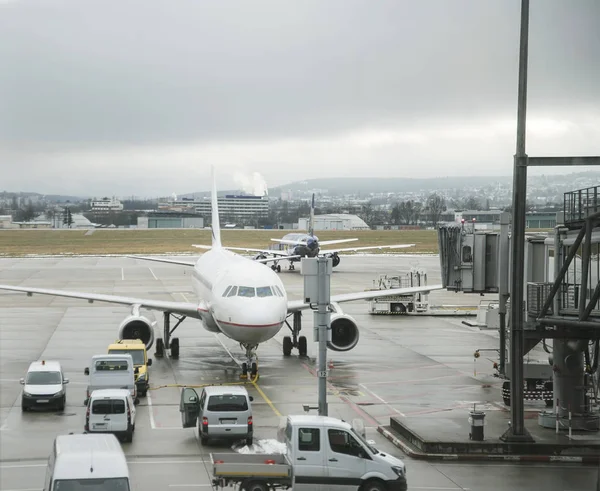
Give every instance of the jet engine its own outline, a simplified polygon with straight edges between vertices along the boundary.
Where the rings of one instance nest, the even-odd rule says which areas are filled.
[[[151,321],[145,317],[140,315],[131,315],[124,320],[119,327],[118,334],[120,340],[129,339],[139,339],[146,344],[146,349],[150,349],[154,342],[154,331],[153,327],[156,321]]]
[[[359,340],[359,331],[355,320],[349,315],[341,313],[336,313],[331,316],[331,340],[327,345],[329,349],[340,352],[352,350],[357,344]]]

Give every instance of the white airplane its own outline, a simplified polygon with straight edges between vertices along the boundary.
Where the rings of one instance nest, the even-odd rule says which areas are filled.
[[[140,314],[140,308],[164,312],[164,337],[156,341],[156,356],[161,357],[165,348],[170,349],[171,358],[179,358],[179,338],[171,338],[174,331],[186,317],[198,318],[206,330],[224,335],[238,342],[245,351],[245,361],[242,365],[242,377],[247,377],[249,371],[253,379],[258,377],[256,348],[276,335],[285,323],[290,328],[292,335],[284,338],[283,355],[290,356],[292,348],[297,348],[301,357],[307,355],[307,341],[305,336],[299,336],[301,328],[300,311],[312,308],[302,300],[288,300],[284,286],[277,274],[256,261],[229,251],[222,246],[221,241],[216,188],[213,169],[212,200],[212,247],[195,262],[155,258],[135,257],[140,259],[193,267],[192,286],[198,299],[195,303],[143,299],[112,295],[6,285],[0,285],[0,290],[24,292],[29,296],[39,294],[84,299],[91,303],[99,301],[131,306],[131,312],[118,327],[119,339],[141,339],[150,350],[155,340],[153,325],[157,323]],[[336,351],[348,351],[355,347],[359,339],[359,331],[355,320],[341,311],[337,303],[342,302],[441,289],[442,285],[340,294],[330,296],[332,340],[328,344],[329,349]],[[177,324],[171,329],[169,320],[171,315],[178,319]],[[286,321],[289,316],[293,316],[293,327]]]
[[[314,221],[315,197],[313,193],[310,213],[308,233],[290,233],[279,239],[270,238],[272,242],[280,243],[280,249],[260,249],[237,247],[225,247],[230,250],[255,253],[254,260],[265,264],[270,262],[274,263],[270,268],[280,273],[281,267],[278,263],[282,260],[289,260],[289,270],[295,270],[294,262],[300,262],[303,257],[311,258],[320,256],[332,259],[332,267],[339,266],[341,259],[338,253],[380,249],[392,249],[414,247],[416,244],[404,244],[373,246],[366,246],[342,248],[330,248],[322,251],[320,247],[360,240],[358,238],[340,239],[321,241],[314,234]],[[203,245],[194,245],[194,247],[209,250],[211,246]],[[289,246],[284,248],[283,245]]]

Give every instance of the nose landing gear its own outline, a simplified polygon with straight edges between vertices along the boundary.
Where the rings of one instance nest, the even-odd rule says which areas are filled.
[[[258,370],[258,359],[256,354],[256,350],[259,345],[249,345],[245,344],[240,346],[246,350],[246,362],[242,363],[242,373],[240,376],[241,379],[248,379],[248,370],[250,367],[250,381],[257,381],[259,377]]]

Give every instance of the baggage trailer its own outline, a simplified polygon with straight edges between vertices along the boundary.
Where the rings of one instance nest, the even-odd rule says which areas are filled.
[[[211,453],[210,457],[212,465],[212,484],[216,489],[237,486],[239,490],[254,491],[265,491],[275,489],[289,489],[293,483],[293,467],[286,454],[249,454],[227,453]]]

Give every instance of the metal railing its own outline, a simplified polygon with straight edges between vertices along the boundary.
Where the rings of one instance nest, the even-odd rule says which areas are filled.
[[[566,224],[583,221],[587,217],[595,213],[600,212],[600,186],[591,187],[564,193],[564,220]]]
[[[567,315],[576,313],[579,308],[581,284],[563,283],[560,286],[556,294],[559,301],[559,311],[558,315],[567,314]],[[553,283],[527,283],[527,311],[530,316],[535,317],[539,316],[552,288]],[[600,314],[600,300],[594,306],[591,313],[592,317]],[[552,304],[545,315],[554,315]],[[588,301],[593,290],[588,289],[588,293],[586,301]]]

